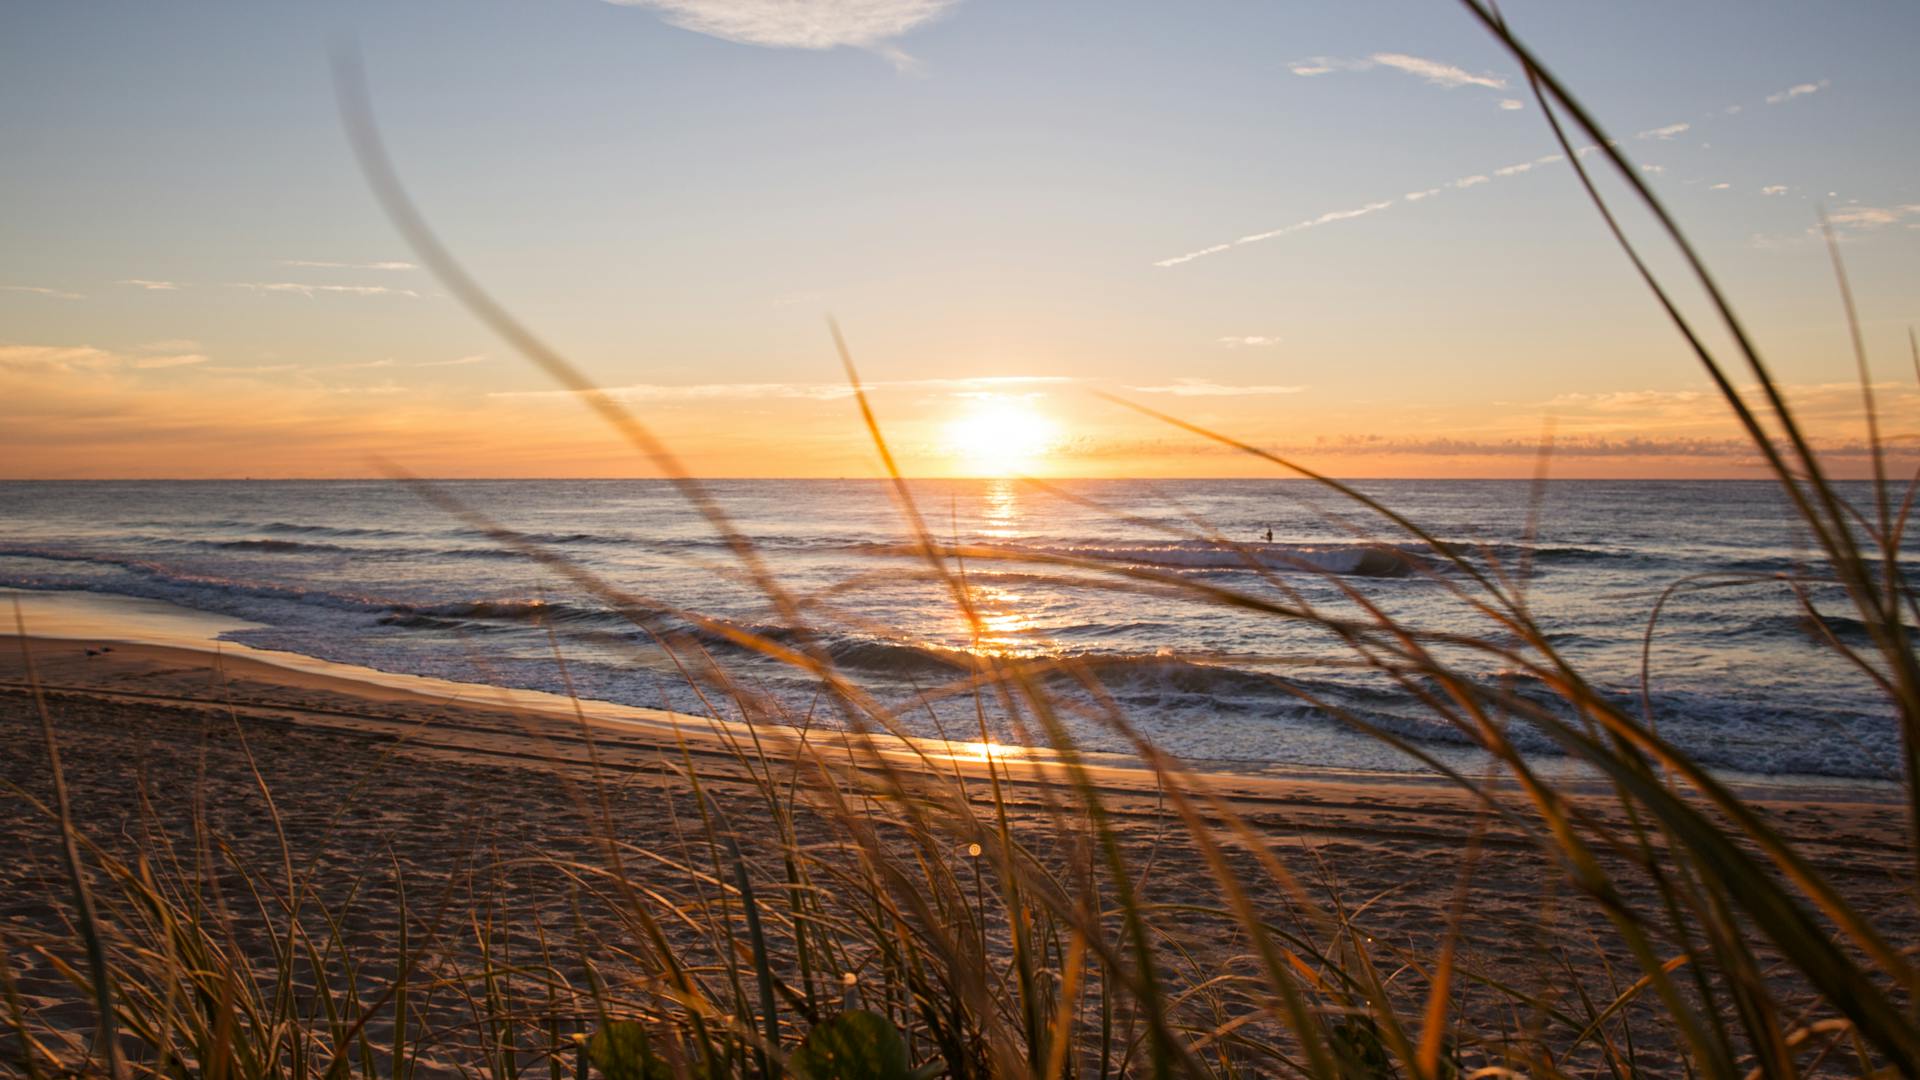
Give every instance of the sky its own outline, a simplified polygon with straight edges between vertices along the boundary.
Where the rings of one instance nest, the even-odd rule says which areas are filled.
[[[443,242],[497,300],[649,426],[696,475],[874,476],[879,465],[827,328],[837,318],[900,465],[912,475],[1266,476],[1276,467],[1128,407],[1141,405],[1341,476],[1530,476],[1550,438],[1552,476],[1758,476],[1756,460],[1709,381],[1593,213],[1514,60],[1455,3],[1066,0],[466,0],[112,4],[17,0],[0,17],[0,478],[344,477],[398,467],[429,476],[646,476],[655,467],[458,303],[380,211],[343,132],[330,56],[358,52],[377,121],[403,183]],[[1920,320],[1920,5],[1897,3],[1510,1],[1507,19],[1591,110],[1704,255],[1835,472],[1867,468],[1859,382],[1821,215],[1847,268],[1888,441],[1903,468],[1920,456],[1920,394],[1907,334]],[[1712,316],[1643,213],[1624,220],[1692,317]]]

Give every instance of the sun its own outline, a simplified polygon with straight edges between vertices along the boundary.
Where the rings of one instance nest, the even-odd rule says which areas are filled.
[[[1059,426],[1025,400],[995,397],[977,400],[969,411],[946,424],[945,437],[946,450],[957,460],[960,474],[975,476],[1007,476],[1033,471],[1034,465],[1055,442]]]

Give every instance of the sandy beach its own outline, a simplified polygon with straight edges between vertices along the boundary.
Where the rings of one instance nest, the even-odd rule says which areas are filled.
[[[618,987],[635,928],[601,875],[612,859],[662,913],[713,903],[710,854],[696,849],[702,808],[685,775],[690,763],[715,814],[758,874],[777,874],[755,770],[802,782],[788,735],[766,730],[760,750],[742,750],[741,730],[639,709],[618,717],[458,684],[401,688],[391,678],[332,665],[291,667],[250,651],[79,638],[12,637],[0,643],[0,722],[6,747],[0,827],[13,852],[0,866],[0,921],[13,991],[49,1052],[74,1056],[92,1035],[94,1010],[56,963],[78,963],[46,760],[28,660],[60,746],[76,828],[100,860],[166,851],[183,867],[216,850],[222,873],[179,870],[234,919],[231,943],[267,970],[275,949],[273,903],[244,895],[241,869],[310,888],[316,906],[346,914],[346,940],[363,955],[345,978],[372,996],[393,971],[404,924],[433,943],[418,972],[457,970],[496,945],[548,957],[544,968],[583,990],[582,957],[602,949],[596,973]],[[1219,796],[1328,910],[1345,913],[1381,957],[1431,957],[1459,909],[1461,967],[1493,980],[1537,980],[1545,1001],[1565,994],[1538,959],[1565,948],[1590,958],[1609,937],[1603,921],[1569,899],[1565,873],[1538,852],[1519,793],[1506,792],[1516,818],[1498,817],[1448,781],[1416,776],[1207,774],[1195,780]],[[1899,872],[1904,856],[1898,807],[1831,793],[1762,799],[1755,804],[1896,941],[1916,939]],[[1091,772],[1145,896],[1157,904],[1213,906],[1217,890],[1208,863],[1146,770],[1106,764]],[[1042,861],[1071,862],[1078,834],[1060,815],[1059,764],[1010,756],[997,759],[1012,830]],[[1196,985],[1249,962],[1232,923],[1171,912],[1158,928],[1189,960],[1175,979]],[[477,1012],[470,992],[450,977],[415,1003],[437,1019],[438,1043],[420,1049],[422,1068],[471,1065]],[[985,758],[964,751],[932,759],[938,782],[963,785],[982,819],[993,813]],[[1510,1005],[1467,985],[1458,1006],[1466,1023],[1554,1025],[1549,1017],[1515,1018]],[[794,819],[803,842],[831,844],[837,823],[804,808]],[[1274,920],[1306,925],[1294,899],[1270,888],[1256,899]],[[696,921],[667,919],[670,934],[686,948],[728,948],[702,938]],[[1220,827],[1237,870],[1258,878],[1244,841]],[[551,1022],[569,1025],[579,1008],[549,1000]],[[1470,904],[1459,906],[1462,873],[1471,873]],[[109,937],[122,913],[104,904]],[[378,1039],[387,1019],[375,1016],[366,1027]],[[1604,799],[1581,807],[1606,819]]]

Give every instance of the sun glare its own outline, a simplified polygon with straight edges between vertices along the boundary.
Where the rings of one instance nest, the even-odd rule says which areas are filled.
[[[946,449],[957,461],[957,471],[974,476],[1004,476],[1033,471],[1035,464],[1056,440],[1058,425],[1023,399],[990,398],[977,401],[967,413],[949,422],[946,428]]]

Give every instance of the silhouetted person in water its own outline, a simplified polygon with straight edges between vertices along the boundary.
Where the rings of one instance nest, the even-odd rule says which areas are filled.
[[[1272,543],[1273,539],[1273,534],[1271,528],[1267,527],[1265,534],[1265,542]]]

